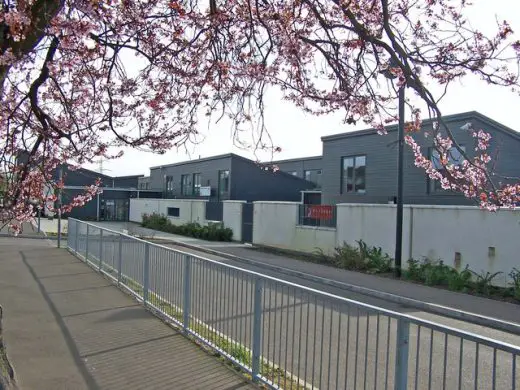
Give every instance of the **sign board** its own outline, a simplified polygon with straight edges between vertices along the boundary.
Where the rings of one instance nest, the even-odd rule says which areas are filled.
[[[306,217],[309,218],[324,220],[329,220],[333,219],[333,207],[335,206],[329,205],[306,205]]]
[[[204,196],[208,197],[211,196],[211,187],[209,186],[201,186],[200,189],[200,196]]]

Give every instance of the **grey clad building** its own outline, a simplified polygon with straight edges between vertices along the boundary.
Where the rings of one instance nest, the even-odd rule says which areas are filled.
[[[374,129],[349,132],[322,137],[322,156],[317,156],[275,161],[260,164],[233,153],[165,165],[152,167],[149,176],[139,175],[113,177],[84,169],[72,170],[64,169],[65,188],[62,202],[67,203],[75,195],[82,193],[85,186],[93,184],[97,178],[101,178],[103,193],[84,206],[73,209],[70,216],[86,219],[113,220],[128,221],[130,198],[185,198],[210,200],[206,209],[222,210],[221,200],[260,201],[293,201],[311,204],[333,205],[340,203],[394,203],[397,193],[397,125],[387,127],[388,134],[383,136]],[[477,112],[473,111],[444,117],[443,119],[454,135],[456,140],[470,157],[475,153],[476,140],[471,131],[481,129],[491,134],[492,138],[488,152],[492,156],[496,183],[520,177],[520,134],[509,128]],[[442,190],[438,181],[431,181],[423,170],[415,167],[413,153],[409,147],[404,148],[404,202],[408,204],[471,205],[475,203],[459,193]],[[423,123],[423,131],[415,137],[425,155],[429,156],[435,166],[440,166],[431,135],[432,121],[426,119]],[[462,161],[462,156],[453,149],[449,156],[453,164]],[[271,169],[274,164],[279,170]]]
[[[98,177],[101,181],[100,189],[103,191],[84,206],[73,208],[70,213],[63,215],[86,220],[127,221],[129,215],[130,199],[141,197],[160,197],[160,193],[147,190],[140,190],[138,187],[138,181],[143,175],[120,176],[114,177],[110,176],[86,169],[69,170],[65,165],[63,168],[64,189],[62,193],[62,203],[67,204],[76,196],[84,193],[85,187],[95,184]],[[55,180],[58,179],[59,173],[55,171]]]
[[[393,202],[397,193],[397,159],[398,155],[397,134],[397,126],[389,126],[387,135],[379,135],[376,130],[372,129],[339,134],[322,137],[323,146],[322,169],[322,204],[353,203],[384,203]],[[444,121],[453,133],[457,141],[471,158],[475,152],[476,140],[466,125],[471,122],[473,129],[481,129],[491,134],[492,138],[488,151],[494,160],[495,182],[503,182],[505,177],[520,177],[520,134],[509,128],[477,112],[473,111],[443,117]],[[461,194],[441,189],[439,182],[430,180],[424,171],[414,166],[414,157],[410,147],[405,147],[404,160],[404,202],[408,204],[471,205],[476,201],[467,199]],[[432,147],[433,143],[432,137],[424,137],[424,131],[428,133],[432,128],[432,122],[428,119],[422,123],[425,130],[414,137],[421,147],[423,154],[427,154],[435,165],[440,167],[437,156]],[[454,149],[450,156],[451,162],[456,163],[463,157]]]
[[[282,201],[299,201],[301,197],[301,191],[312,189],[316,186],[303,178],[281,171],[275,171],[264,165],[232,153],[228,154],[160,166],[152,167],[150,171],[149,185],[151,190],[162,192],[164,198],[199,198],[214,201],[232,200],[257,201],[263,200]]]
[[[294,176],[302,178],[309,182],[313,183],[314,188],[308,190],[302,191],[302,194],[299,200],[303,203],[308,204],[321,204],[322,169],[322,156],[314,156],[308,157],[290,159],[274,161],[269,163],[277,167],[282,171]]]

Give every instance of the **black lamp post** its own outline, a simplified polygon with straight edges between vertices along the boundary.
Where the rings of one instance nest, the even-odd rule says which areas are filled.
[[[402,244],[403,222],[403,172],[404,134],[405,97],[405,87],[404,85],[399,88],[398,95],[398,109],[399,113],[398,134],[398,164],[397,169],[398,173],[397,188],[397,201],[396,222],[395,253],[394,257],[395,261],[395,277],[401,277],[402,259]],[[397,77],[388,70],[382,72],[384,76],[390,79],[394,79]]]

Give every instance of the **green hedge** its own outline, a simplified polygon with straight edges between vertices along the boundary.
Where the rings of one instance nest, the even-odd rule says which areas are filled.
[[[166,216],[154,213],[150,215],[143,213],[142,220],[142,226],[148,228],[174,234],[198,238],[209,241],[232,241],[232,237],[233,233],[231,229],[215,224],[204,226],[197,223],[189,223],[182,225],[175,225],[170,222]]]

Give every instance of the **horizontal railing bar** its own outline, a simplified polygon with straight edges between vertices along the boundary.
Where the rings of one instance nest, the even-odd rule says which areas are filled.
[[[390,318],[406,320],[413,324],[424,326],[433,330],[445,333],[484,345],[491,347],[497,347],[501,350],[516,355],[520,355],[520,346],[507,343],[467,331],[436,323],[431,321],[361,302],[316,289],[249,270],[215,260],[210,259],[188,252],[172,248],[131,236],[131,235],[109,229],[90,223],[70,218],[83,224],[99,229],[129,238],[131,240],[183,255],[190,256],[216,265],[220,267],[234,270],[247,275],[257,276],[280,284],[293,287],[321,297],[326,297],[337,301],[344,304],[348,304],[362,309],[368,313],[381,314],[385,315]]]

